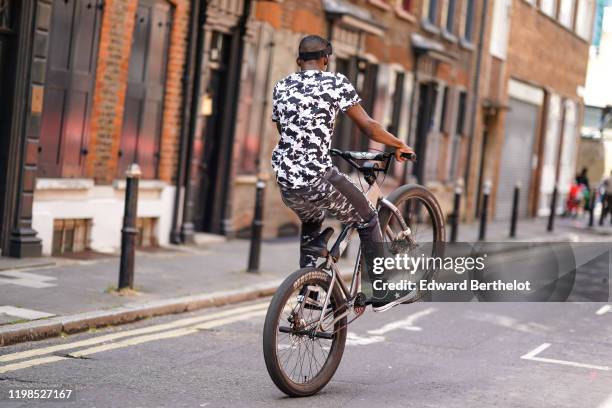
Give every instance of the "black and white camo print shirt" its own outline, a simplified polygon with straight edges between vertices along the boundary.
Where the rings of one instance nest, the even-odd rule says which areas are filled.
[[[339,111],[343,112],[361,101],[355,89],[343,74],[313,70],[306,70],[291,74],[277,83],[274,88],[273,97],[272,120],[280,124],[281,134],[279,142],[272,155],[272,164],[279,184],[285,188],[294,189],[308,186],[318,176],[324,173],[332,165],[329,153],[335,120]]]

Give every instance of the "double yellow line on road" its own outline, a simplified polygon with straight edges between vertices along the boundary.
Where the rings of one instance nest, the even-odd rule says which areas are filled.
[[[17,370],[74,358],[84,357],[93,354],[145,343],[152,341],[179,337],[196,333],[201,330],[205,330],[265,315],[269,302],[264,302],[200,316],[182,319],[167,323],[98,336],[84,340],[8,354],[0,356],[0,374]],[[69,352],[66,356],[50,355],[51,354],[73,349],[81,349]],[[26,360],[9,364],[2,364],[19,360]]]

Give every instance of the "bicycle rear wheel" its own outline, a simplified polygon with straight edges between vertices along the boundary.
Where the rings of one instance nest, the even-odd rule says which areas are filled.
[[[445,240],[445,229],[442,211],[434,195],[425,187],[418,185],[403,185],[391,193],[387,198],[399,211],[404,222],[401,222],[398,215],[388,207],[383,205],[379,211],[379,218],[384,240],[393,253],[417,257],[421,254],[432,257],[443,257],[443,244]],[[431,268],[423,268],[418,271],[405,271],[395,275],[393,280],[420,281],[429,281],[434,278],[437,269]],[[403,296],[403,303],[411,303],[423,298],[428,292],[417,289]]]
[[[263,335],[263,344],[264,358],[269,375],[279,389],[289,396],[300,397],[313,395],[323,388],[332,378],[342,358],[347,334],[347,318],[343,317],[332,323],[346,308],[346,302],[337,285],[330,289],[331,277],[327,272],[313,268],[304,268],[295,272],[286,279],[277,290],[269,306],[265,321]],[[331,290],[330,301],[323,319],[325,330],[317,330],[319,320],[326,295]]]

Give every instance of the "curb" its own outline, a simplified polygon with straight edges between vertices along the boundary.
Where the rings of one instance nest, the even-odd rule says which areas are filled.
[[[111,309],[57,317],[12,325],[5,328],[0,328],[0,347],[11,345],[23,342],[40,340],[59,336],[63,334],[73,334],[95,328],[130,323],[147,318],[165,315],[182,313],[212,307],[218,307],[252,300],[273,295],[283,280],[278,280],[256,285],[252,285],[244,289],[223,291],[141,303],[133,303]]]
[[[229,290],[140,303],[130,303],[116,308],[82,313],[73,315],[55,317],[11,325],[4,328],[0,326],[0,347],[11,345],[23,342],[41,340],[66,334],[72,334],[98,328],[135,322],[144,319],[158,316],[183,313],[206,308],[217,307],[249,301],[273,295],[276,290],[283,280],[279,279],[236,290]],[[555,237],[546,237],[550,242],[573,241],[571,234],[560,234]],[[352,268],[348,271],[342,271],[343,278],[350,278],[352,274]]]

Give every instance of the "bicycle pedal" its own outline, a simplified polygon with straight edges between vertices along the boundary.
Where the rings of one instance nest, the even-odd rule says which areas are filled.
[[[366,308],[367,302],[366,304],[367,299],[366,295],[364,293],[360,292],[355,296],[355,297],[353,301],[353,309],[354,311],[358,316],[364,313]]]

